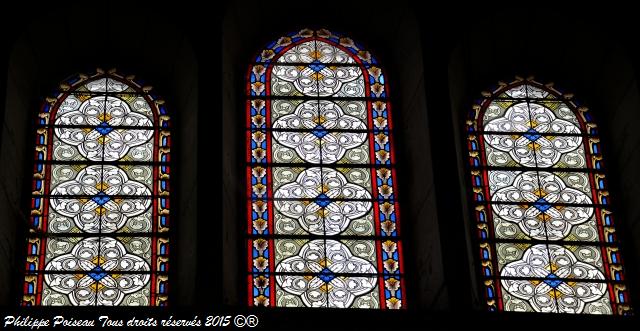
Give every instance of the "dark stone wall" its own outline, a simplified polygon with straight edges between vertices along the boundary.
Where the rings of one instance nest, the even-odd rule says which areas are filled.
[[[511,81],[515,75],[532,76],[543,82],[554,81],[558,88],[575,93],[575,98],[589,107],[600,124],[606,165],[633,298],[638,302],[637,267],[640,263],[640,175],[637,170],[640,159],[640,101],[637,78],[640,73],[640,50],[635,41],[640,28],[632,11],[624,8],[585,8],[582,14],[569,7],[518,8],[495,5],[469,5],[463,12],[456,3],[427,7],[401,0],[363,8],[360,3],[341,3],[332,10],[320,10],[317,3],[295,2],[273,3],[253,1],[206,7],[202,4],[176,3],[170,6],[145,1],[132,4],[119,1],[83,6],[52,4],[37,6],[19,3],[16,11],[0,11],[0,306],[11,307],[20,299],[25,227],[30,185],[33,121],[41,100],[66,76],[98,67],[113,68],[142,77],[166,100],[173,117],[173,213],[171,256],[171,306],[207,309],[242,307],[246,306],[245,183],[245,78],[249,61],[267,43],[285,33],[307,27],[340,31],[365,44],[384,66],[392,100],[398,189],[404,240],[408,311],[402,312],[329,312],[345,325],[374,327],[398,325],[408,327],[411,323],[465,325],[459,314],[488,323],[536,321],[539,315],[485,314],[477,282],[477,266],[472,215],[468,205],[469,193],[463,118],[481,92],[500,80]],[[291,323],[329,314],[317,311],[276,309],[265,315],[274,323],[287,326],[280,318],[285,315]],[[546,317],[553,322],[592,322],[618,320],[587,317]]]

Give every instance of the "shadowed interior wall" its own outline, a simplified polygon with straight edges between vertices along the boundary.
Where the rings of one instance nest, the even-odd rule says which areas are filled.
[[[0,12],[0,193],[0,306],[14,306],[20,296],[34,136],[33,121],[44,98],[68,75],[101,67],[138,75],[146,80],[166,100],[173,119],[172,229],[170,299],[177,306],[195,306],[207,309],[246,307],[246,275],[245,82],[249,62],[263,46],[284,34],[302,28],[325,28],[345,34],[360,42],[378,58],[385,71],[392,101],[398,190],[404,248],[408,312],[329,312],[338,320],[371,327],[412,325],[432,321],[463,325],[473,318],[482,323],[537,321],[539,315],[485,314],[478,284],[474,221],[467,202],[470,197],[464,124],[466,114],[481,92],[501,80],[510,82],[516,74],[554,82],[559,89],[574,93],[577,100],[588,106],[601,126],[602,146],[626,264],[632,297],[637,302],[640,256],[640,129],[640,99],[638,81],[640,73],[640,52],[636,12],[623,8],[591,10],[579,16],[570,8],[520,8],[486,4],[470,5],[463,12],[456,3],[443,8],[399,0],[380,6],[345,3],[321,11],[317,3],[295,2],[276,3],[252,1],[222,5],[175,3],[170,7],[150,3],[128,4],[111,1],[82,7],[57,3],[39,7],[24,2],[18,10]],[[545,315],[546,320],[593,322],[598,317]],[[289,310],[275,310],[262,316],[277,319],[287,314],[280,324],[284,326],[294,314]],[[325,318],[326,311],[304,310],[306,318]]]

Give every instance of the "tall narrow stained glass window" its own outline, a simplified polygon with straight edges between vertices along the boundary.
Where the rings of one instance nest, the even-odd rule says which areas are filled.
[[[388,88],[381,68],[374,57],[351,39],[326,30],[311,31],[306,29],[285,36],[270,44],[256,57],[248,72],[247,93],[247,115],[248,283],[249,305],[264,306],[397,309],[403,307],[404,292],[393,152]]]
[[[106,306],[127,305],[150,306],[165,305],[167,298],[169,195],[169,151],[170,145],[169,118],[163,102],[133,76],[122,76],[114,70],[106,72],[99,69],[91,75],[76,75],[63,82],[53,96],[46,98],[38,117],[32,195],[23,300],[22,305],[43,305]]]
[[[484,290],[489,311],[519,311],[585,314],[630,314],[629,294],[624,283],[623,262],[619,250],[602,156],[598,128],[588,110],[571,100],[571,95],[561,93],[550,84],[543,85],[532,79],[517,79],[509,84],[502,83],[492,92],[483,92],[484,99],[474,106],[467,123],[468,143],[476,220]]]

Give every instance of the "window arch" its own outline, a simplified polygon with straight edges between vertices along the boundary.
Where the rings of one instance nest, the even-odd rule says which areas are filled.
[[[90,75],[80,74],[63,81],[52,97],[46,98],[37,119],[34,169],[25,276],[22,305],[139,305],[148,306],[165,305],[167,301],[170,147],[169,117],[163,101],[133,76],[124,76],[113,70],[106,72],[100,69]]]
[[[534,80],[518,78],[509,84],[502,83],[492,92],[483,92],[483,99],[472,108],[467,123],[468,143],[481,266],[481,277],[488,309],[492,311],[519,311],[622,315],[630,312],[629,297],[624,281],[623,263],[620,255],[602,157],[598,128],[586,107],[578,106],[570,94],[564,94],[553,88],[553,84],[544,85]]]
[[[247,123],[248,271],[249,306],[315,307],[342,308],[350,307],[392,309],[403,308],[404,289],[400,233],[391,130],[390,106],[385,76],[376,59],[366,50],[349,38],[323,29],[316,31],[305,29],[286,35],[268,45],[249,68],[247,86]]]

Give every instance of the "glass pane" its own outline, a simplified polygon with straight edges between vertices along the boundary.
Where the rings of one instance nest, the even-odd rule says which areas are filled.
[[[115,161],[121,159],[127,155],[132,148],[142,145],[150,141],[153,135],[153,130],[129,129],[123,129],[106,125],[94,127],[57,127],[55,130],[56,140],[62,142],[65,150],[56,153],[56,156],[60,156],[68,160],[83,158],[92,161]],[[68,146],[77,147],[77,151],[68,151]]]
[[[57,161],[87,161],[89,156],[97,159],[101,151],[90,150],[91,148],[96,149],[97,147],[93,145],[89,147],[82,147],[83,151],[81,152],[78,146],[82,145],[86,145],[86,134],[61,129],[61,130],[54,130],[53,141],[51,148],[52,152],[51,159]],[[94,130],[88,128],[84,130]]]
[[[509,158],[503,153],[508,153],[509,157],[521,166],[530,167],[535,167],[539,164],[537,162],[538,160],[536,151],[537,145],[530,140],[540,136],[536,136],[493,134],[484,134],[484,142],[493,150],[503,152],[498,155],[490,155],[494,158],[499,157],[497,161],[493,160],[491,162],[500,163],[500,162],[509,164]]]
[[[280,144],[277,139],[273,139],[271,147],[272,149],[272,158],[271,162],[276,163],[296,163],[303,164],[307,162],[302,159],[299,155],[295,148],[291,148],[285,145]],[[279,135],[279,139],[288,139],[287,135],[290,133],[286,133],[288,134]],[[300,150],[304,148],[304,145],[297,149]],[[259,134],[261,133],[254,133],[254,135]],[[288,143],[289,146],[294,144]]]
[[[95,126],[106,132],[110,128],[117,126],[152,126],[152,119],[140,113],[140,108],[144,112],[150,113],[150,107],[146,101],[139,97],[136,99],[131,96],[126,96],[129,101],[137,100],[133,104],[129,104],[126,100],[112,96],[94,96],[77,105],[78,99],[71,95],[69,100],[63,103],[66,108],[63,112],[56,114],[55,125],[60,126]]]
[[[44,280],[44,286],[42,294],[42,300],[41,305],[46,306],[89,306],[96,305],[97,294],[100,283],[95,281],[91,276],[85,274],[79,275],[80,279],[74,274],[47,274],[42,277]]]
[[[588,168],[587,161],[585,155],[584,146],[584,142],[576,149],[571,151],[561,153],[559,159],[553,166],[553,168],[577,168],[575,169],[584,168]],[[551,139],[552,143],[556,143],[555,139]],[[561,144],[564,141],[560,140]]]
[[[557,119],[569,122],[579,129],[580,123],[578,119],[574,113],[565,103],[557,101],[540,100],[536,100],[534,105],[538,105],[546,109],[551,110],[556,118]]]
[[[303,42],[296,45],[280,55],[278,59],[278,63],[310,63],[318,59],[318,54],[316,51],[316,40],[311,41]]]
[[[78,91],[83,92],[81,91],[98,92],[122,92],[128,89],[129,86],[126,84],[114,79],[104,78],[98,78],[100,79],[95,79],[88,82],[78,87]]]
[[[56,261],[60,261],[71,255],[74,249],[78,250],[82,248],[76,245],[81,242],[85,238],[79,237],[50,237],[52,238],[47,238],[42,241],[46,248],[46,252],[44,262],[44,270],[49,270],[48,267],[61,269],[63,265],[51,265],[52,262]],[[92,247],[89,247],[89,252],[93,252]],[[95,244],[95,240],[89,242]],[[72,263],[73,267],[77,264]]]
[[[290,97],[315,96],[318,94],[314,90],[314,82],[310,79],[301,77],[301,72],[298,67],[290,66],[280,66],[274,68],[269,82],[271,95],[282,97]],[[264,95],[256,92],[265,92],[260,81],[251,85],[253,90],[258,95]]]
[[[484,130],[494,132],[528,132],[531,128],[531,119],[528,104],[525,102],[521,102],[517,103],[508,103],[509,107],[507,108],[503,108],[506,104],[493,103],[485,110],[485,114],[486,119],[493,118],[485,122]]]
[[[298,44],[282,54],[278,60],[279,63],[315,63],[313,64],[324,63],[332,64],[339,63],[354,63],[353,57],[342,50],[326,42],[315,40],[313,41],[309,41]]]
[[[117,119],[112,122],[120,122],[118,125],[135,126],[149,126],[153,125],[153,119],[154,117],[152,107],[149,103],[143,96],[136,94],[118,94],[117,97],[122,101],[126,103],[126,105],[120,103],[120,109],[117,111],[113,110],[109,113]],[[117,118],[119,114],[122,117]],[[143,118],[137,115],[145,116]]]
[[[494,121],[494,120],[505,117],[506,112],[509,110],[512,118],[516,118],[518,123],[526,124],[529,118],[528,113],[524,111],[524,105],[522,102],[511,100],[497,100],[490,102],[484,111],[483,120],[484,123],[496,123],[491,127],[498,127],[508,125],[508,123],[504,121]]]
[[[338,108],[340,108],[346,115],[355,117],[366,123],[368,117],[367,114],[366,104],[365,101],[349,100],[336,100],[334,101]]]
[[[335,46],[323,41],[316,41],[316,51],[317,53],[315,59],[322,63],[333,64],[339,63],[342,64],[351,64],[355,63],[353,57],[341,49]]]
[[[309,120],[313,121],[313,116],[317,116],[317,107],[313,108],[314,107],[307,102],[303,106],[304,100],[286,99],[276,99],[271,101],[271,120],[273,125],[278,122],[280,127],[289,128],[290,125],[292,129],[300,127],[302,123],[299,124],[295,123],[291,123],[291,119],[295,118]],[[262,105],[256,105],[257,99],[254,103],[254,107],[261,107]],[[284,118],[280,120],[283,116]]]
[[[330,80],[326,78],[320,82],[321,91],[321,95],[332,93],[332,97],[343,98],[341,97],[347,98],[351,97],[355,98],[360,97],[365,97],[366,93],[364,79],[361,69],[357,67],[337,67],[336,70],[332,70],[334,78],[342,83],[334,85],[329,84]],[[385,89],[382,85],[380,88]]]
[[[519,163],[515,160],[520,160],[520,155],[516,154],[515,150],[510,148],[509,149],[499,146],[500,149],[492,147],[488,142],[484,147],[484,151],[486,156],[486,165],[490,166],[503,167],[513,167],[515,168],[524,166]],[[493,139],[496,136],[489,136]],[[500,135],[496,137],[500,140]],[[515,158],[511,156],[511,154],[514,154]]]

